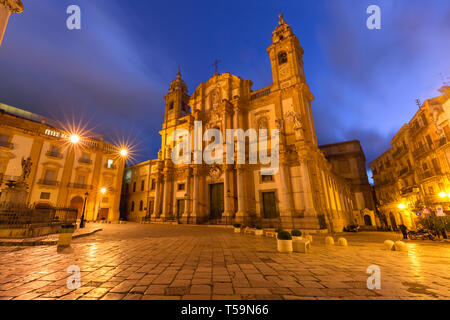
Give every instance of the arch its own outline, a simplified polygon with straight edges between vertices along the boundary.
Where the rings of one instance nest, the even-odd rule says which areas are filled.
[[[370,216],[371,215],[366,214],[365,216],[364,214],[364,222],[366,226],[372,226],[372,220]]]
[[[283,51],[278,54],[278,64],[281,65],[285,63],[287,63],[288,59],[287,57],[287,53],[284,51]]]
[[[84,201],[84,199],[83,198],[79,196],[76,196],[72,198],[70,202],[70,208],[77,209],[78,215],[77,213],[77,218],[81,218]]]

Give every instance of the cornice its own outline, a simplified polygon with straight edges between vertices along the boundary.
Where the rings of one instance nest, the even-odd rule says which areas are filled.
[[[21,0],[0,0],[0,5],[2,5],[6,7],[7,9],[13,13],[22,13],[24,8],[23,4]]]

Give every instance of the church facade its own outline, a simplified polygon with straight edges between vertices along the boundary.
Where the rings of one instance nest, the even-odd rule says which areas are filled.
[[[170,83],[169,91],[165,96],[165,114],[161,132],[161,147],[158,158],[125,169],[124,184],[122,199],[122,216],[130,220],[167,221],[177,221],[181,223],[235,223],[268,225],[275,219],[280,227],[310,230],[342,231],[343,226],[353,223],[362,209],[370,207],[368,203],[356,201],[352,183],[334,171],[332,166],[318,146],[311,107],[314,97],[309,88],[305,78],[303,62],[303,50],[291,28],[280,14],[280,20],[272,35],[272,42],[268,48],[273,80],[272,85],[252,92],[252,82],[229,73],[215,74],[207,81],[199,85],[190,96],[179,70],[175,80]],[[187,163],[175,164],[172,160],[172,154],[179,140],[174,132],[183,129],[189,132],[191,152],[195,154],[194,143],[202,143],[203,149],[208,143],[204,141],[195,141],[194,127],[200,122],[204,133],[208,129],[218,129],[225,138],[227,129],[279,130],[278,143],[268,134],[268,153],[277,151],[278,168],[270,175],[261,175],[261,169],[267,165],[249,163],[249,145],[246,146],[245,163]],[[223,150],[227,150],[225,140]],[[234,139],[235,151],[237,143]]]

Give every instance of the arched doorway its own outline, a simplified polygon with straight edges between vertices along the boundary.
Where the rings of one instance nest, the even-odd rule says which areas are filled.
[[[395,217],[393,213],[391,211],[389,215],[391,224],[393,231],[397,231],[398,229]]]
[[[370,216],[371,215],[366,214],[365,216],[364,214],[364,222],[366,226],[372,226],[372,220]]]
[[[84,201],[82,197],[78,196],[77,196],[73,198],[72,199],[70,202],[70,208],[77,209],[78,212],[77,217],[79,219],[81,218],[83,207]]]

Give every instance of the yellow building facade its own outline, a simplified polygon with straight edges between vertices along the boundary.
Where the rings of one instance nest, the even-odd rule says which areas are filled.
[[[40,207],[69,207],[78,209],[78,217],[81,216],[84,200],[87,192],[85,215],[85,220],[99,220],[118,221],[120,198],[124,166],[124,160],[120,155],[120,148],[104,142],[102,138],[90,138],[68,132],[60,128],[56,122],[17,108],[0,104],[0,181],[2,189],[6,188],[5,183],[10,180],[17,180],[22,173],[22,159],[31,158],[32,164],[31,172],[26,182],[28,186],[28,204]]]
[[[267,50],[270,60],[273,82],[270,86],[255,91],[251,90],[252,82],[228,73],[216,73],[207,81],[199,85],[190,96],[180,71],[169,87],[169,92],[165,95],[164,120],[161,132],[161,148],[157,159],[126,168],[124,179],[123,216],[136,221],[144,219],[155,221],[176,220],[181,223],[240,223],[249,224],[255,222],[265,225],[273,219],[278,219],[283,227],[293,227],[312,230],[342,231],[342,227],[354,221],[353,211],[355,207],[351,183],[333,172],[331,164],[318,147],[311,108],[311,103],[314,98],[306,82],[302,57],[303,51],[296,36],[281,15],[279,22],[272,35],[272,42]],[[234,153],[234,163],[208,163],[175,164],[172,160],[173,151],[183,138],[173,133],[181,129],[189,132],[190,152],[194,160],[198,151],[195,147],[196,143],[204,150],[209,146],[208,141],[196,141],[195,132],[197,122],[201,122],[200,130],[217,129],[224,138],[228,129],[254,129],[261,134],[263,129],[268,131],[266,151],[270,154],[278,147],[279,153],[277,171],[270,175],[261,175],[261,169],[268,166],[260,163],[250,163],[250,146],[246,144],[245,155],[246,164],[239,164]],[[270,133],[272,129],[279,130],[278,146]],[[231,148],[235,151],[240,147],[233,137]],[[227,142],[223,141],[224,160]]]
[[[425,101],[408,124],[404,124],[391,141],[392,147],[370,164],[372,170],[377,201],[379,209],[386,219],[386,223],[393,229],[397,229],[399,225],[403,224],[410,228],[415,228],[417,220],[425,214],[450,213],[450,166],[449,162],[450,152],[450,87],[445,86],[440,89],[441,95]]]

